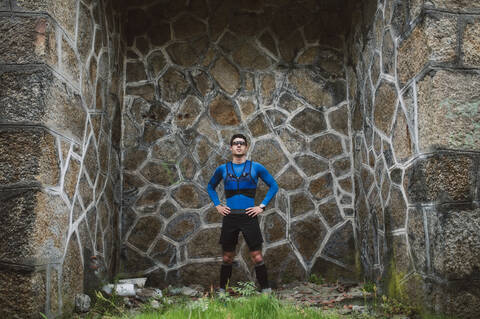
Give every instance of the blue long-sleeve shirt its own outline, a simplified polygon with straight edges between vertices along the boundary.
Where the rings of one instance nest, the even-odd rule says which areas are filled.
[[[262,202],[263,205],[267,206],[278,190],[278,185],[273,177],[263,165],[252,161],[251,176],[255,183],[258,183],[258,179],[259,177],[270,187],[265,197]],[[227,173],[227,168],[225,163],[216,169],[208,184],[207,189],[209,195],[215,206],[219,205],[220,203],[217,192],[215,190],[222,179],[225,180]],[[241,194],[237,194],[227,199],[227,206],[231,209],[245,209],[254,206],[254,199]],[[245,164],[245,162],[241,164],[233,164],[233,168],[236,176],[240,176],[242,174]]]

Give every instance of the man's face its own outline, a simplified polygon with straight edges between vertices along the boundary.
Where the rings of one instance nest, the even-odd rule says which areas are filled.
[[[244,139],[240,138],[235,138],[232,143],[231,147],[230,147],[233,156],[243,156],[245,155],[248,148]]]

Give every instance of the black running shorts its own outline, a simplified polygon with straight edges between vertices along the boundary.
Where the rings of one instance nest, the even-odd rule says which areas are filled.
[[[242,232],[244,238],[248,246],[250,251],[261,250],[263,239],[257,217],[251,217],[246,214],[229,214],[223,217],[222,228],[219,242],[222,246],[223,251],[229,252],[234,251],[238,241],[239,232]]]

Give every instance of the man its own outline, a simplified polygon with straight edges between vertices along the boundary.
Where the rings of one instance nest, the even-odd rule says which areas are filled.
[[[238,235],[241,231],[250,250],[251,258],[255,265],[255,273],[263,293],[267,293],[271,291],[268,284],[267,271],[261,251],[263,240],[258,221],[257,215],[263,212],[278,190],[278,186],[274,179],[264,166],[256,162],[246,160],[246,154],[248,149],[247,138],[241,134],[234,134],[230,141],[230,149],[232,153],[232,161],[222,165],[217,168],[207,186],[208,193],[217,210],[223,216],[222,229],[219,243],[223,246],[223,261],[220,272],[220,292],[224,292],[232,272],[232,265],[235,255],[235,249],[238,239]],[[260,178],[269,186],[269,190],[260,206],[255,206],[254,202],[258,178]],[[215,189],[223,178],[226,198],[226,205],[221,204]]]

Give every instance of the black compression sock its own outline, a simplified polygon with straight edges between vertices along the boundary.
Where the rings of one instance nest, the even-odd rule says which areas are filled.
[[[265,289],[269,288],[267,273],[267,270],[265,265],[262,261],[262,263],[255,266],[256,277],[260,285],[261,289]]]
[[[232,264],[227,264],[223,263],[221,266],[220,275],[220,288],[225,289],[226,287],[226,285],[230,278],[232,273]]]

